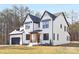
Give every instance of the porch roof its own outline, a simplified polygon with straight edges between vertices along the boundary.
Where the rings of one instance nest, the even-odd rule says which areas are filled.
[[[11,34],[20,34],[24,32],[20,31],[15,30],[10,33]]]
[[[29,33],[35,33],[43,31],[41,30],[35,30]]]

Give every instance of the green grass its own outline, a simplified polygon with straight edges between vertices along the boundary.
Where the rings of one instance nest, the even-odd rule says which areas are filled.
[[[68,44],[70,45],[57,46],[39,46],[27,47],[26,45],[20,46],[0,46],[0,54],[76,54],[74,53],[78,54],[79,52],[79,45],[78,44],[74,45],[76,44]]]

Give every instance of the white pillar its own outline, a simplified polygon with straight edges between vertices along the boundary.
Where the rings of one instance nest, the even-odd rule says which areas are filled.
[[[23,39],[21,35],[20,40],[20,45],[22,45],[22,39]]]
[[[10,39],[9,44],[11,45],[12,44],[11,41],[11,36]]]
[[[22,45],[22,39],[20,39],[20,45]]]

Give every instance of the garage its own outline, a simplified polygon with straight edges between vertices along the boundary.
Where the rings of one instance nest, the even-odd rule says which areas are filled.
[[[12,44],[16,45],[14,44],[20,44],[20,37],[16,37],[11,39]]]

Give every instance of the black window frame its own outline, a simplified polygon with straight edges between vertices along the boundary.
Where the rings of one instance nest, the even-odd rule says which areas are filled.
[[[67,32],[69,32],[69,27],[67,27]]]
[[[64,26],[64,31],[66,31],[66,26]]]
[[[59,40],[59,34],[57,34],[57,40]]]
[[[29,24],[33,22],[31,21],[27,22],[25,22],[25,24]]]
[[[26,40],[30,40],[30,34],[26,34]]]
[[[30,29],[30,25],[29,24],[33,22],[31,21],[27,22],[25,22],[25,29]],[[27,26],[27,27],[26,28],[26,26]]]
[[[53,40],[55,40],[55,33],[53,33]]]
[[[30,29],[30,25],[26,24],[25,27],[25,29]]]
[[[46,21],[41,23],[43,23],[42,27],[43,25],[43,29],[49,28],[49,21]]]
[[[60,28],[62,28],[62,24],[60,24]]]
[[[49,33],[44,33],[43,36],[43,40],[49,40]]]

